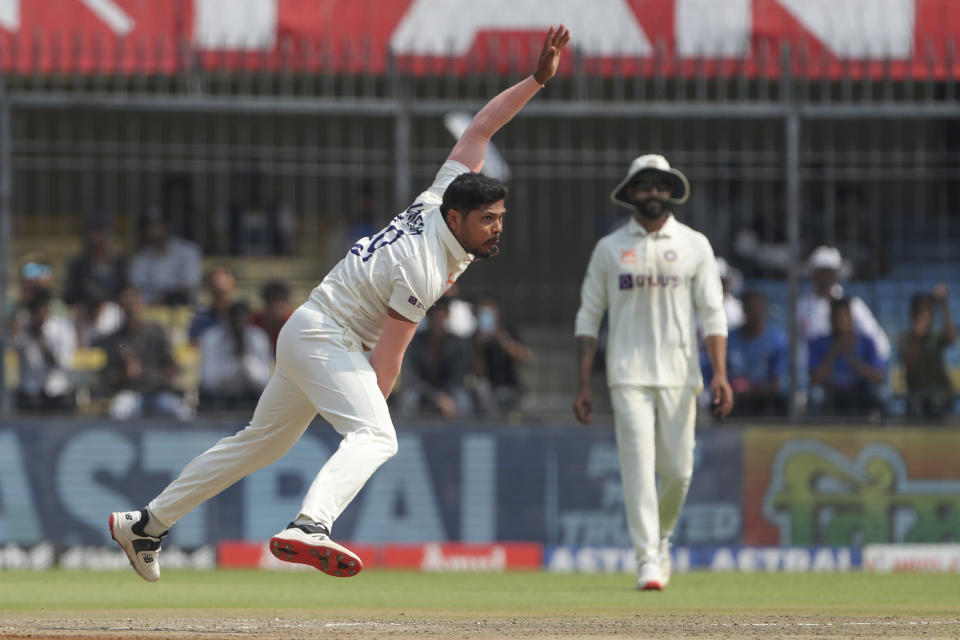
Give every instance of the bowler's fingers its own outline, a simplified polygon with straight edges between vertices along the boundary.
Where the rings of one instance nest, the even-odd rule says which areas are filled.
[[[545,38],[542,53],[541,55],[548,55],[559,54],[570,38],[570,32],[562,24],[557,27],[550,27]]]
[[[555,34],[555,29],[552,25],[548,31],[545,37],[544,42],[542,49],[541,56],[547,53],[552,46],[553,39]]]

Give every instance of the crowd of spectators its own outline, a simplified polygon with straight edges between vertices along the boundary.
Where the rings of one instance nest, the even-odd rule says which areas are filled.
[[[256,307],[239,295],[237,276],[228,262],[209,265],[204,275],[203,249],[197,243],[174,235],[162,208],[146,211],[141,246],[128,257],[113,248],[111,219],[98,213],[86,219],[82,252],[68,261],[62,278],[56,280],[50,264],[37,256],[28,257],[19,272],[19,299],[10,320],[11,344],[18,354],[18,385],[11,396],[19,411],[74,411],[84,392],[102,398],[104,411],[120,421],[151,413],[189,419],[199,410],[252,410],[272,371],[278,333],[293,309],[289,284],[276,279],[263,283]],[[836,247],[820,245],[806,259],[808,283],[795,308],[797,382],[800,392],[792,400],[807,415],[882,419],[889,405],[892,375],[897,375],[904,414],[913,418],[940,419],[952,413],[956,399],[945,361],[945,352],[957,339],[945,284],[915,294],[910,301],[908,329],[892,342],[865,301],[842,288],[852,269]],[[534,356],[493,295],[481,294],[464,300],[455,284],[428,313],[409,349],[398,388],[390,400],[400,416],[500,417],[521,415],[525,389],[520,372]],[[788,327],[771,320],[769,301],[760,290],[745,290],[742,273],[721,257],[718,262],[729,326],[728,375],[736,394],[735,417],[784,417],[789,412],[791,378]],[[81,390],[74,368],[75,354],[101,353],[93,380],[85,379]],[[188,315],[177,336],[155,320],[157,308],[175,308]],[[191,381],[183,383],[183,366],[195,367]],[[62,303],[53,293],[56,281],[63,282]],[[183,364],[183,349],[192,356],[192,364]],[[702,358],[706,377],[710,375],[708,358]]]
[[[958,338],[950,310],[948,288],[940,283],[929,292],[916,293],[910,301],[910,328],[898,339],[895,362],[890,339],[863,298],[846,294],[842,284],[852,269],[836,247],[820,245],[809,254],[805,265],[810,289],[798,298],[795,311],[797,380],[800,388],[795,402],[810,416],[882,420],[887,412],[893,367],[899,363],[905,400],[905,415],[911,418],[940,419],[951,413],[956,396],[948,372],[944,353]],[[746,290],[739,299],[736,294],[741,275],[722,258],[717,260],[723,286],[729,327],[727,366],[729,379],[736,394],[734,417],[782,417],[788,415],[790,380],[789,340],[786,328],[769,323],[768,301],[760,291]],[[701,358],[706,377],[710,375],[708,358]],[[940,329],[935,328],[937,311],[940,315]]]

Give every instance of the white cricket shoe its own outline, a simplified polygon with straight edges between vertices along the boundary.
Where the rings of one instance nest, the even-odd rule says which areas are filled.
[[[670,551],[671,547],[669,539],[665,537],[660,540],[659,555],[660,566],[662,581],[662,586],[666,587],[670,580],[671,574],[671,555]]]
[[[664,589],[665,584],[659,563],[654,560],[646,560],[641,562],[638,573],[637,590],[645,591],[649,591],[653,590],[660,591]]]
[[[278,558],[283,561],[310,565],[329,575],[337,577],[352,577],[362,569],[362,562],[358,556],[346,548],[330,540],[328,530],[324,525],[312,524],[297,525],[291,521],[285,529],[272,537],[269,546],[272,553]]]
[[[110,515],[109,526],[112,537],[124,551],[132,567],[144,579],[152,582],[159,580],[160,572],[158,557],[161,548],[161,541],[166,532],[159,537],[148,536],[142,529],[149,517],[145,509],[140,511],[115,512]]]

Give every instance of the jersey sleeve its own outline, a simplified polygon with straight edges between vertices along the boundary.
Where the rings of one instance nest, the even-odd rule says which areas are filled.
[[[469,168],[463,164],[455,160],[447,160],[441,167],[436,176],[432,185],[416,199],[419,201],[431,201],[440,204],[444,193],[451,182],[459,175],[469,172]]]
[[[704,336],[718,335],[727,336],[728,329],[726,316],[723,303],[723,294],[721,282],[715,257],[709,242],[704,238],[700,238],[702,256],[693,280],[693,294],[694,306],[700,315]]]
[[[431,287],[424,266],[416,260],[410,259],[398,264],[393,275],[393,289],[388,306],[412,322],[420,322],[424,317],[428,309],[435,301],[435,297],[430,294]]]
[[[598,243],[591,256],[581,288],[581,303],[576,315],[575,324],[575,336],[597,337],[604,312],[606,311],[608,303],[605,279],[605,263],[602,243]]]

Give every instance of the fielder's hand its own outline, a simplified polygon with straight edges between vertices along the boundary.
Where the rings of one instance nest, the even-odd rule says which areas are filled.
[[[546,36],[543,47],[539,57],[537,70],[533,75],[535,80],[542,86],[554,76],[558,68],[561,52],[570,39],[570,32],[562,24],[555,28],[551,27]]]
[[[714,376],[711,382],[711,388],[713,399],[712,403],[714,408],[712,413],[722,418],[727,416],[731,411],[734,404],[732,388],[728,381],[725,377]]]
[[[579,390],[573,406],[574,413],[578,420],[589,425],[592,419],[591,413],[592,411],[592,392],[590,388],[586,387]]]

